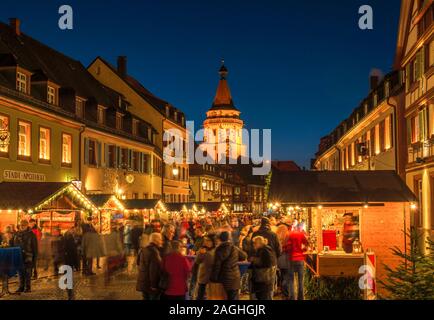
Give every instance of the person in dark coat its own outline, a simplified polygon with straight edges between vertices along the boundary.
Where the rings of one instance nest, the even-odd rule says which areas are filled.
[[[271,225],[269,219],[265,217],[264,216],[261,220],[261,224],[259,229],[257,231],[253,233],[252,238],[253,239],[258,236],[262,236],[263,238],[267,239],[268,247],[269,245],[272,249],[276,257],[278,257],[281,255],[282,251],[281,245],[278,237],[276,233],[271,230]],[[252,242],[250,251],[249,256],[254,256],[255,252],[253,249],[253,242]]]
[[[239,300],[240,279],[241,277],[238,262],[246,260],[247,255],[237,247],[233,245],[230,239],[230,233],[226,231],[220,233],[219,238],[220,242],[215,251],[215,256],[213,269],[210,278],[210,282],[221,283],[226,291],[227,300]]]
[[[73,227],[67,231],[64,236],[65,254],[65,264],[71,266],[74,270],[78,271],[80,268],[80,262],[79,258],[78,249],[75,236],[76,232],[76,231],[75,227]]]
[[[64,237],[62,236],[60,228],[55,228],[53,231],[53,238],[51,243],[51,247],[53,256],[54,274],[56,276],[58,275],[59,267],[63,264],[65,263],[65,246]]]
[[[90,275],[94,275],[96,274],[92,271],[93,265],[93,258],[89,257],[86,252],[86,247],[82,245],[83,262],[83,266],[82,270],[83,274],[88,276]],[[87,234],[93,233],[97,233],[96,229],[95,228],[92,224],[92,219],[93,218],[89,217],[87,219],[87,223],[83,223],[81,229],[82,227],[82,243],[83,245],[83,240],[88,236]]]
[[[20,223],[20,230],[14,235],[13,242],[13,246],[20,247],[22,252],[23,261],[24,265],[22,270],[19,273],[19,287],[17,292],[31,292],[31,280],[32,270],[34,265],[37,258],[38,250],[37,239],[35,235],[29,227],[29,224],[27,220],[22,220]]]
[[[160,251],[163,258],[167,255],[172,252],[172,248],[171,243],[173,241],[175,234],[176,229],[174,225],[172,224],[165,224],[163,228],[161,234],[162,232],[163,240],[163,244]]]
[[[271,247],[267,245],[267,240],[260,236],[258,236],[253,239],[253,242],[255,251],[255,255],[249,259],[252,263],[253,273],[253,290],[257,299],[260,300],[272,300],[273,294],[273,289],[276,273],[277,259]],[[259,280],[258,274],[268,272],[271,275],[267,281],[264,281],[264,279]]]
[[[149,245],[142,249],[140,251],[138,255],[138,275],[136,287],[136,290],[142,292],[144,300],[160,300],[161,291],[159,287],[159,284],[163,268],[160,250],[163,244],[162,234],[158,233],[152,233],[150,236],[150,241]]]

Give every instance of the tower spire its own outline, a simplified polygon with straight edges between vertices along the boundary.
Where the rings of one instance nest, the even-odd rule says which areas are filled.
[[[217,89],[215,97],[213,102],[212,109],[235,109],[232,99],[231,93],[227,82],[228,70],[224,63],[224,58],[221,61],[221,66],[218,72],[220,76],[220,78]]]

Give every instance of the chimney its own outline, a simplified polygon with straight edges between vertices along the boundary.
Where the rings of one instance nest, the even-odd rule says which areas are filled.
[[[117,70],[119,74],[122,78],[125,78],[127,74],[127,57],[125,56],[118,56],[117,63]]]
[[[383,78],[383,72],[379,69],[372,69],[370,72],[369,77],[370,85],[370,89],[371,91],[375,89]]]
[[[375,89],[378,86],[379,82],[379,76],[377,75],[371,75],[370,78],[370,87],[371,91]]]
[[[10,26],[14,31],[17,36],[19,36],[21,35],[20,26],[20,20],[17,18],[10,18],[9,21]]]

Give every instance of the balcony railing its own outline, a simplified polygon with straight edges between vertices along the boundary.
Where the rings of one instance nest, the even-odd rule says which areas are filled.
[[[434,156],[434,137],[433,137],[429,140],[427,140],[423,142],[419,142],[411,145],[408,149],[408,162],[411,163],[420,162],[424,162],[424,159],[429,158]]]

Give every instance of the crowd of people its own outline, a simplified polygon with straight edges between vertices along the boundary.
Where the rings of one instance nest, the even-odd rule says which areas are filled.
[[[141,292],[144,300],[239,300],[240,294],[249,295],[250,299],[271,300],[278,294],[285,299],[303,299],[303,281],[305,252],[308,248],[308,241],[301,222],[283,217],[255,217],[251,215],[237,215],[190,217],[178,215],[168,221],[154,220],[144,225],[127,221],[121,224],[113,223],[110,234],[99,234],[90,219],[61,233],[60,228],[54,228],[50,233],[40,230],[34,220],[21,220],[18,231],[8,226],[1,236],[1,245],[21,247],[24,267],[19,274],[20,283],[18,292],[29,292],[31,288],[31,278],[38,278],[37,270],[47,270],[51,265],[56,276],[61,265],[68,265],[85,276],[95,276],[94,267],[101,268],[100,259],[104,258],[108,276],[115,269],[126,267],[128,263],[127,257],[136,257],[131,260],[137,270],[137,279],[136,290]]]
[[[270,300],[279,292],[286,299],[303,299],[304,256],[309,244],[301,223],[277,217],[254,219],[247,216],[237,216],[193,218],[180,218],[167,222],[160,231],[160,223],[151,224],[145,230],[137,260],[138,267],[137,290],[143,293],[143,298],[147,300],[180,300],[189,299],[196,300],[213,299],[236,300],[240,299],[240,293],[249,294],[251,299]],[[248,266],[241,272],[241,265]]]

